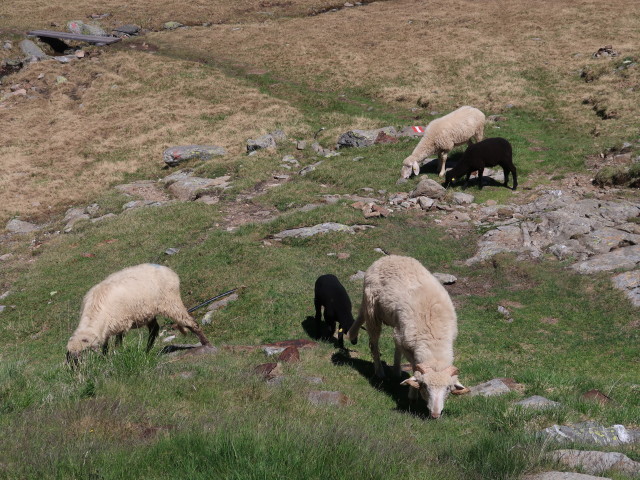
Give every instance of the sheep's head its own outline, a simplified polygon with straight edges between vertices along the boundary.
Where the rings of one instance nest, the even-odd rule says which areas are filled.
[[[410,176],[413,171],[414,175],[419,175],[420,167],[418,161],[413,156],[409,156],[403,161],[403,165],[401,171],[401,177],[407,180]]]
[[[339,332],[345,334],[348,336],[348,333],[352,326],[353,326],[354,322],[353,316],[349,313],[340,317],[338,321],[339,323]],[[356,341],[357,343],[357,338]]]
[[[456,367],[452,366],[438,372],[422,364],[418,364],[412,377],[400,383],[419,390],[421,396],[427,403],[431,418],[438,419],[441,415],[445,401],[449,393],[459,394],[468,393],[469,390],[460,383],[457,376],[459,371]]]
[[[76,332],[69,340],[67,346],[67,362],[70,363],[77,364],[79,360],[81,353],[88,348],[95,350],[99,349],[98,348],[96,335],[88,332]]]

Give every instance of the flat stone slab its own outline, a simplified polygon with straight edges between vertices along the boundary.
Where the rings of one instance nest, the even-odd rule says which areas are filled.
[[[24,54],[29,57],[34,57],[40,60],[44,60],[50,57],[36,44],[30,40],[26,39],[20,42],[19,47]]]
[[[640,442],[640,430],[628,429],[622,425],[614,425],[610,427],[606,427],[592,422],[584,422],[576,424],[560,426],[554,425],[540,432],[543,437],[561,442],[575,442],[607,446],[616,446],[620,445]]]
[[[620,248],[604,254],[594,256],[589,259],[571,266],[576,272],[583,274],[588,274],[605,271],[609,271],[617,269],[632,269],[640,265],[640,245],[627,246],[629,247]]]
[[[487,382],[471,387],[470,388],[470,395],[473,396],[479,395],[484,396],[492,396],[504,394],[513,391],[521,391],[524,387],[520,384],[516,383],[513,379],[507,378],[496,378]]]
[[[5,229],[11,233],[30,233],[39,230],[40,228],[39,226],[34,224],[16,219],[11,219],[6,225]]]
[[[634,306],[640,307],[640,270],[633,270],[635,271],[625,272],[617,275],[612,278],[613,285],[624,292]]]
[[[390,137],[396,137],[397,133],[394,127],[389,126],[384,128],[369,130],[363,130],[355,129],[344,133],[337,139],[337,148],[356,147],[366,147],[374,145],[380,133],[383,133]]]
[[[331,232],[342,232],[351,234],[355,234],[358,231],[374,227],[367,225],[356,225],[350,226],[338,223],[328,222],[310,227],[304,227],[282,231],[274,235],[273,238],[279,240],[287,238],[305,238],[320,234],[323,234]]]
[[[553,401],[541,396],[535,395],[534,396],[528,397],[522,400],[515,403],[517,405],[528,408],[536,408],[540,409],[553,408],[562,405],[558,402]]]
[[[170,198],[158,184],[158,182],[151,180],[144,180],[127,184],[123,184],[115,186],[116,190],[127,195],[138,197],[143,200],[156,202],[157,201],[168,201]]]
[[[522,477],[522,480],[612,480],[608,477],[598,477],[584,474],[569,472],[550,471]]]
[[[278,358],[278,361],[288,363],[294,363],[300,361],[300,354],[298,349],[294,346],[288,346],[281,352]]]
[[[207,193],[211,193],[214,191],[223,189],[229,185],[230,176],[224,176],[211,179],[211,178],[194,177],[190,176],[176,181],[171,184],[168,189],[178,200],[185,201],[193,201]]]
[[[175,146],[168,149],[163,152],[163,159],[166,164],[172,167],[186,161],[195,159],[202,160],[209,160],[217,156],[224,156],[227,152],[225,148],[219,146],[207,145],[188,145],[186,146]]]
[[[468,205],[474,202],[475,197],[473,195],[461,192],[455,192],[452,196],[452,201],[454,204],[461,205]]]
[[[346,395],[338,391],[321,391],[313,390],[308,393],[307,398],[310,403],[316,406],[330,405],[331,406],[345,406],[353,404],[353,401],[349,399]]]
[[[282,376],[282,370],[279,364],[275,362],[270,362],[268,363],[260,364],[254,368],[254,372],[258,375],[262,377],[266,380],[270,380],[274,378]]]
[[[625,473],[633,476],[640,474],[640,463],[632,460],[624,454],[615,452],[588,451],[565,449],[567,450],[558,450],[550,453],[551,458],[558,462],[571,468],[579,468],[590,474],[599,474],[609,470],[613,470]]]

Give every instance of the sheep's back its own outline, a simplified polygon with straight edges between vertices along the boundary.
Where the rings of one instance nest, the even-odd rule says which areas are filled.
[[[479,109],[468,106],[464,106],[444,116],[434,120],[428,125],[424,135],[430,135],[438,148],[445,149],[452,148],[451,144],[457,145],[465,142],[484,129],[485,120],[485,116]]]

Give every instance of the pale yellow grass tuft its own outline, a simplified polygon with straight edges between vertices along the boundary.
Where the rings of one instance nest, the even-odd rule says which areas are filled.
[[[299,113],[287,103],[264,95],[240,81],[231,79],[212,69],[196,63],[180,61],[134,52],[120,52],[98,56],[68,65],[50,63],[33,65],[12,77],[11,82],[38,89],[29,93],[35,98],[12,98],[2,102],[0,157],[2,203],[0,207],[0,221],[13,215],[32,216],[48,212],[50,206],[55,209],[90,201],[124,175],[143,168],[155,177],[167,174],[161,171],[163,150],[175,144],[215,144],[227,148],[232,156],[244,153],[246,139],[280,127],[293,131],[306,129]],[[67,83],[55,84],[59,74],[68,79]],[[39,73],[45,73],[45,79],[37,80]]]

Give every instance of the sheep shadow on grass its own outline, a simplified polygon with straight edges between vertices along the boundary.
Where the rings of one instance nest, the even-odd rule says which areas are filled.
[[[383,362],[385,373],[385,379],[379,379],[375,375],[373,362],[363,360],[351,357],[349,350],[335,352],[330,359],[334,365],[345,365],[350,367],[357,371],[360,375],[367,379],[372,387],[383,392],[394,400],[396,406],[394,410],[412,415],[424,420],[429,420],[429,412],[425,402],[420,398],[415,401],[410,401],[408,397],[408,386],[401,386],[399,382],[410,377],[404,370],[400,378],[394,376],[391,368]]]
[[[323,341],[331,343],[335,348],[339,348],[338,338],[334,337],[328,337],[328,331],[325,327],[326,327],[324,320],[319,326],[316,322],[314,316],[307,316],[301,325],[306,334],[312,339],[318,341]]]
[[[435,157],[423,164],[420,168],[419,175],[428,174],[433,174],[438,176],[440,170],[439,161],[438,157]],[[446,168],[451,168],[462,158],[463,152],[457,152],[449,155],[446,164]]]
[[[478,188],[479,178],[476,173],[476,175],[470,178],[468,183],[466,183],[466,175],[462,178],[452,181],[448,187],[454,187],[462,185],[463,189],[467,189],[473,187]],[[483,187],[504,187],[504,183],[497,181],[491,177],[484,175],[483,178]]]

